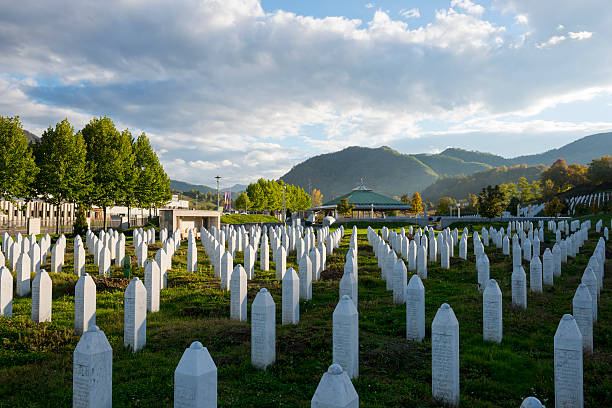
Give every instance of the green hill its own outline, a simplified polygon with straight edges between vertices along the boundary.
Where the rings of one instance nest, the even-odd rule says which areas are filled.
[[[198,185],[180,181],[170,179],[170,186],[172,190],[177,191],[184,192],[194,190],[200,191],[202,193],[216,193],[216,188],[212,188],[204,185]]]
[[[547,166],[541,165],[536,166],[519,165],[511,167],[503,166],[490,169],[485,171],[481,171],[468,175],[458,175],[441,178],[420,192],[424,201],[436,202],[443,197],[451,197],[455,199],[466,199],[470,193],[475,194],[479,193],[483,187],[490,185],[497,185],[511,182],[515,182],[521,177],[525,177],[529,183],[539,179],[542,172]]]
[[[592,159],[608,154],[612,155],[612,133],[602,133],[585,137],[561,147],[543,153],[512,158],[506,158],[489,153],[453,148],[449,148],[438,154],[402,154],[388,147],[372,148],[350,147],[338,152],[325,154],[313,157],[295,166],[280,179],[298,185],[310,192],[314,187],[322,191],[325,202],[346,193],[359,183],[362,177],[367,186],[380,193],[390,196],[399,196],[419,191],[426,194],[423,198],[432,201],[445,195],[460,198],[481,190],[483,186],[517,181],[522,175],[531,181],[539,177],[543,165],[548,166],[559,158],[565,159],[567,163],[589,164]],[[525,164],[532,167],[513,168]],[[506,170],[498,168],[507,166]],[[468,177],[477,173],[474,177]]]
[[[439,155],[412,155],[402,154],[388,147],[372,148],[350,147],[341,151],[313,157],[297,165],[280,179],[298,185],[309,191],[313,188],[320,189],[326,201],[346,193],[359,183],[362,178],[367,186],[382,194],[390,196],[405,194],[421,190],[432,183],[443,174],[455,174],[459,171],[474,171],[489,168],[487,164],[467,163],[455,158]]]

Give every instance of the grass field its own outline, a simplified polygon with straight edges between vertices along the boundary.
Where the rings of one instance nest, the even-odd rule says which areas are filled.
[[[492,247],[486,249],[491,262],[491,277],[497,280],[503,293],[504,339],[500,345],[482,342],[482,299],[477,290],[477,272],[470,238],[468,261],[452,258],[450,271],[443,270],[436,264],[428,264],[428,279],[424,281],[426,292],[426,339],[421,343],[405,341],[405,306],[392,304],[392,292],[386,291],[371,248],[367,243],[364,229],[359,229],[359,273],[360,377],[354,382],[362,407],[438,407],[431,397],[431,323],[438,307],[445,302],[452,306],[460,325],[461,407],[498,407],[517,408],[525,397],[535,395],[548,407],[554,407],[553,336],[563,313],[572,313],[572,297],[598,237],[594,232],[577,258],[564,265],[562,276],[541,295],[529,294],[527,311],[512,309],[510,287],[511,259]],[[313,283],[313,301],[300,302],[300,323],[281,326],[281,286],[274,278],[274,263],[270,272],[261,272],[256,262],[256,278],[248,284],[249,321],[251,304],[259,288],[264,287],[271,291],[277,307],[277,361],[264,372],[253,369],[250,364],[250,324],[229,320],[229,292],[222,292],[199,243],[198,273],[186,274],[186,243],[176,252],[168,279],[169,287],[161,292],[161,311],[147,316],[147,346],[136,355],[123,348],[123,292],[128,283],[121,270],[113,267],[113,278],[97,280],[97,324],[106,334],[113,349],[113,407],[171,407],[173,403],[173,372],[185,348],[196,339],[207,347],[218,368],[218,407],[307,407],[321,377],[332,361],[332,314],[338,300],[338,286],[348,245],[348,233],[333,256],[328,256],[328,270],[320,281]],[[30,322],[30,297],[14,299],[13,319],[0,317],[0,407],[62,407],[72,405],[72,353],[79,339],[73,332],[74,286],[76,278],[72,273],[72,242],[69,238],[64,270],[69,273],[53,274],[53,322],[41,324]],[[584,358],[585,407],[612,407],[612,274],[608,273],[604,280],[599,307],[599,320],[594,329],[594,355]],[[97,277],[97,270],[88,254],[87,271]],[[287,265],[297,269],[294,254],[288,258]],[[544,246],[551,246],[552,235],[547,232]],[[130,234],[128,240],[127,253],[134,254]],[[159,247],[159,243],[148,248],[150,258]],[[135,275],[143,278],[143,268],[135,268]],[[238,253],[234,263],[242,263],[242,254]],[[612,259],[612,249],[608,244],[607,257]],[[608,261],[606,268],[609,273],[612,262]]]
[[[221,217],[221,223],[228,224],[233,224],[256,223],[280,223],[281,221],[274,217],[269,215],[253,214],[226,214]]]

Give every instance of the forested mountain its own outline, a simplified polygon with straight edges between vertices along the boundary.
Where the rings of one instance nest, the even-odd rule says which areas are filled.
[[[543,165],[534,166],[520,165],[509,167],[503,166],[481,171],[468,175],[458,175],[440,178],[435,182],[421,191],[421,196],[424,201],[436,202],[443,197],[450,197],[457,200],[468,198],[468,194],[477,194],[484,187],[491,185],[493,186],[517,181],[520,177],[525,177],[528,182],[539,180],[541,173],[547,167]]]
[[[419,191],[426,193],[431,201],[444,192],[449,195],[478,191],[485,185],[517,181],[519,177],[524,176],[530,181],[539,176],[542,167],[524,168],[513,168],[517,165],[537,166],[542,165],[549,166],[560,157],[568,163],[588,164],[591,160],[607,154],[612,155],[612,133],[602,133],[584,137],[563,147],[538,154],[510,158],[506,158],[489,153],[470,151],[458,148],[449,148],[438,154],[403,154],[388,147],[372,148],[350,147],[338,152],[325,154],[313,157],[295,166],[280,179],[301,187],[310,193],[314,187],[321,191],[325,202],[349,191],[363,179],[367,186],[383,194],[391,196],[399,196]],[[450,176],[471,175],[479,171],[476,177],[447,178]],[[506,169],[493,169],[506,165]],[[432,184],[439,179],[437,186]]]

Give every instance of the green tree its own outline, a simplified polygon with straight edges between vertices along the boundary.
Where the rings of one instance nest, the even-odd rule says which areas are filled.
[[[504,206],[504,196],[497,184],[494,188],[490,185],[485,188],[484,187],[478,197],[478,210],[481,215],[488,218],[492,218],[501,216]]]
[[[424,208],[423,207],[423,203],[420,195],[419,192],[415,192],[412,197],[412,198],[409,203],[410,204],[411,204],[410,212],[414,214],[415,215],[417,215],[423,212]]]
[[[132,171],[133,159],[131,143],[126,134],[118,131],[111,119],[105,116],[93,119],[83,128],[82,132],[87,148],[87,160],[91,167],[92,174],[93,188],[88,198],[89,202],[102,208],[104,216],[104,229],[106,229],[106,220],[107,208],[114,205],[124,197],[124,186],[126,182],[126,171]],[[125,164],[130,165],[127,169]]]
[[[257,211],[263,211],[266,207],[264,192],[262,185],[265,181],[261,179],[256,182],[249,184],[246,189],[246,192],[251,203],[252,208]]]
[[[450,215],[451,209],[451,208],[456,202],[455,200],[449,197],[442,197],[439,201],[436,207],[436,214],[438,215],[447,216],[445,215]]]
[[[158,159],[157,154],[153,151],[148,138],[144,132],[136,139],[133,145],[134,159],[135,186],[134,190],[135,196],[135,200],[139,207],[152,209],[150,207],[164,205],[171,197],[171,193],[169,190],[169,180]],[[199,195],[199,191],[192,191],[192,197],[197,198]]]
[[[342,215],[346,216],[350,215],[352,210],[354,209],[354,205],[348,203],[348,199],[347,198],[343,198],[337,206],[337,210],[340,215]]]
[[[555,161],[551,167],[542,172],[541,177],[542,181],[550,180],[554,186],[555,192],[561,192],[565,191],[570,187],[569,174],[569,170],[567,165],[564,159],[560,158]]]
[[[246,213],[250,207],[250,201],[248,196],[245,192],[241,192],[238,196],[235,201],[235,205],[237,210],[240,211],[244,210]]]
[[[6,200],[12,201],[17,197],[25,197],[30,195],[31,191],[31,186],[38,172],[38,170],[26,137],[23,132],[22,125],[19,120],[19,116],[11,117],[4,117],[0,115],[0,198]]]
[[[40,170],[34,184],[37,194],[43,197],[44,201],[57,207],[64,202],[76,203],[81,204],[91,190],[91,176],[86,160],[86,148],[82,133],[75,133],[73,126],[65,119],[56,124],[55,128],[49,127],[38,141],[33,146],[35,160]],[[56,233],[59,233],[60,214],[56,218]]]
[[[135,142],[130,131],[126,128],[120,135],[122,142],[129,146],[129,154],[126,154],[123,159],[124,161],[121,168],[123,173],[123,182],[120,194],[116,201],[117,204],[127,207],[128,211],[128,226],[130,225],[131,209],[133,207],[138,203],[136,191],[139,172],[135,162],[135,152],[134,154]]]
[[[591,183],[596,185],[600,184],[604,182],[608,182],[612,181],[612,156],[606,155],[598,159],[594,159],[589,166],[587,172],[587,176]]]

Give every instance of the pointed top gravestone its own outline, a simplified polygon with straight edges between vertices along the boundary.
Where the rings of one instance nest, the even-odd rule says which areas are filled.
[[[184,408],[212,408],[217,406],[217,368],[208,351],[200,342],[195,341],[184,352],[174,372],[174,406]]]
[[[569,314],[565,314],[561,320],[554,336],[554,370],[555,392],[555,407],[584,407],[583,386],[583,367],[582,336],[579,328],[573,316]]]
[[[254,367],[264,370],[275,361],[275,337],[276,307],[271,295],[266,288],[262,288],[256,296],[253,302],[251,312],[251,360]]]
[[[434,399],[455,407],[459,403],[459,324],[451,307],[445,303],[438,310],[432,323],[432,392]]]
[[[341,366],[347,373],[350,378],[357,378],[359,374],[359,337],[358,314],[353,302],[349,296],[344,295],[338,303],[333,313],[332,319],[333,333],[333,361]]]
[[[359,408],[359,397],[348,375],[339,364],[332,364],[323,376],[320,381],[311,402],[311,408]]]
[[[94,325],[88,331],[84,332],[75,349],[73,355],[73,407],[87,407],[112,408],[112,361],[113,351],[103,331]]]

